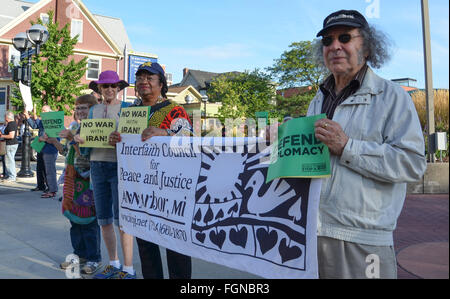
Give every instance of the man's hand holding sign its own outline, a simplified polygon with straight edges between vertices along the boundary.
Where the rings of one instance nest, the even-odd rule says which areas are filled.
[[[315,122],[315,134],[316,138],[325,144],[329,149],[330,153],[337,156],[341,156],[344,149],[349,139],[348,137],[344,132],[340,124],[334,121],[327,119],[321,119]]]

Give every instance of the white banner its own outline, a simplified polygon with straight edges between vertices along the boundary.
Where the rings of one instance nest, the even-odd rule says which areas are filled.
[[[25,111],[29,112],[33,110],[33,105],[32,100],[31,89],[29,86],[25,85],[21,82],[19,82],[19,87],[24,104],[24,107]]]
[[[260,146],[255,139],[237,138],[202,138],[155,137],[143,143],[138,135],[124,135],[117,145],[119,188],[120,223],[125,232],[183,254],[244,271],[266,278],[317,278],[316,235],[316,221],[321,183],[320,179],[278,179],[266,184],[265,179],[270,156],[270,147],[259,151]]]

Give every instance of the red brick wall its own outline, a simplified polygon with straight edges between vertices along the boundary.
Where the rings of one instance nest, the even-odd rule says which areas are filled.
[[[11,75],[12,74],[8,72],[9,56],[9,46],[5,45],[0,45],[0,78],[10,77]]]
[[[71,18],[79,19],[83,20],[83,41],[79,43],[75,46],[75,50],[83,50],[93,52],[98,52],[105,53],[109,55],[115,55],[114,51],[101,35],[81,11],[76,7],[72,1],[60,0],[54,0],[37,11],[0,37],[6,39],[11,39],[20,32],[24,32],[31,27],[30,21],[34,21],[39,18],[41,13],[46,13],[50,10],[54,10],[56,22],[59,22],[61,28],[68,23],[70,28]],[[110,70],[118,71],[119,77],[123,79],[124,60],[117,61],[115,58],[101,57],[101,71]],[[11,78],[12,74],[8,72],[9,49],[9,45],[0,45],[0,78]],[[72,57],[78,62],[84,57],[89,55],[76,54]],[[88,84],[92,80],[88,80],[86,75],[81,79],[81,83]],[[122,93],[118,96],[122,99]],[[100,58],[94,54],[91,55]]]

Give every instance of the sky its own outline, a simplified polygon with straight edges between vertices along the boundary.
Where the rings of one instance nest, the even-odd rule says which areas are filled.
[[[183,68],[215,72],[241,71],[258,69],[262,70],[274,64],[274,60],[280,57],[284,51],[288,50],[290,43],[307,40],[313,40],[322,26],[324,18],[331,13],[340,9],[356,9],[365,15],[369,23],[386,33],[393,43],[391,60],[375,72],[387,79],[412,78],[417,80],[417,87],[425,88],[421,8],[421,0],[273,0],[197,0],[193,1],[181,0],[162,1],[144,0],[82,0],[91,13],[121,18],[125,26],[134,51],[149,53],[158,55],[158,63],[166,65],[166,71],[173,74],[173,83],[181,82]],[[449,88],[449,0],[429,0],[433,88]]]

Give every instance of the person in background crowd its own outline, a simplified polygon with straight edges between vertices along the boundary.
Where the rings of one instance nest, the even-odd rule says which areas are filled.
[[[38,128],[40,133],[39,137],[39,141],[46,143],[41,152],[44,164],[45,170],[45,177],[48,188],[48,191],[44,191],[40,198],[55,198],[58,190],[57,177],[56,166],[56,162],[58,155],[58,151],[54,145],[47,142],[48,138],[43,125],[42,121],[38,122],[32,122],[32,128]],[[43,114],[44,113],[53,111],[49,106],[45,105],[42,109]],[[32,118],[26,118],[29,120]]]
[[[92,277],[95,279],[108,279],[112,278],[127,279],[136,279],[136,274],[132,264],[133,257],[133,236],[125,233],[120,227],[119,228],[122,249],[124,256],[124,263],[123,268],[119,260],[116,237],[113,222],[119,226],[118,181],[117,170],[117,159],[115,149],[93,148],[90,151],[91,182],[93,187],[96,211],[98,222],[101,227],[102,234],[109,256],[109,263],[102,272]],[[91,82],[89,86],[92,90],[102,95],[103,102],[92,107],[90,113],[89,119],[114,119],[117,127],[121,108],[125,107],[118,98],[118,93],[124,88],[128,86],[128,83],[120,79],[117,73],[113,71],[104,71],[99,75],[99,80]],[[74,140],[80,143],[85,143],[77,134]]]
[[[13,112],[7,111],[5,115],[5,120],[6,126],[3,133],[0,134],[0,138],[6,139],[6,153],[5,157],[6,175],[3,180],[7,182],[16,182],[16,174],[15,155],[18,147],[17,132],[18,129]]]
[[[18,130],[18,136],[16,137],[22,136],[24,132],[25,128],[25,123],[24,125],[25,117],[23,113],[20,113],[15,115],[15,120],[17,124]]]
[[[315,136],[330,149],[331,177],[323,180],[320,199],[318,223],[318,258],[320,278],[367,278],[367,258],[371,255],[377,255],[379,259],[379,278],[397,278],[397,265],[393,242],[393,233],[406,196],[406,183],[420,180],[426,168],[425,150],[421,126],[411,97],[397,84],[377,76],[367,64],[378,69],[389,57],[386,37],[383,33],[368,24],[364,16],[354,10],[340,10],[329,15],[323,22],[323,29],[316,35],[321,38],[317,48],[317,56],[331,74],[321,85],[308,110],[308,115],[326,114],[328,118],[319,120],[315,124]]]
[[[93,96],[97,99],[97,103],[100,104],[101,104],[103,100],[101,94],[98,93],[94,91],[92,91],[91,94]]]
[[[2,163],[2,173],[0,175],[0,179],[2,179],[6,178],[6,168],[5,159],[5,155],[0,155],[0,159]],[[0,134],[3,134],[6,127],[7,126],[3,124],[1,125],[0,126]],[[5,139],[1,138],[0,137],[0,141],[5,141],[6,143]]]
[[[139,66],[136,76],[136,88],[140,99],[134,106],[151,106],[151,113],[147,128],[142,132],[142,142],[154,136],[192,136],[192,126],[189,117],[184,108],[173,103],[168,100],[166,95],[168,88],[164,72],[161,66],[157,63],[152,63],[148,62]],[[158,245],[136,237],[140,256],[143,276],[146,279],[164,279],[163,274],[161,257]],[[187,279],[191,278],[192,264],[190,257],[171,250],[167,249],[167,259],[169,275],[169,279]],[[110,135],[110,144],[114,146],[120,141],[120,133],[116,131]]]
[[[45,165],[43,157],[44,153],[43,150],[37,154],[36,172],[37,186],[30,191],[42,191],[45,193],[49,191],[47,181],[46,174]],[[32,118],[26,110],[24,113],[24,115],[27,121],[32,129],[39,129],[38,133],[38,137],[43,136],[44,134],[44,128],[41,119],[37,117],[37,116],[34,110]],[[41,108],[43,113],[51,111],[50,106],[45,105]]]

